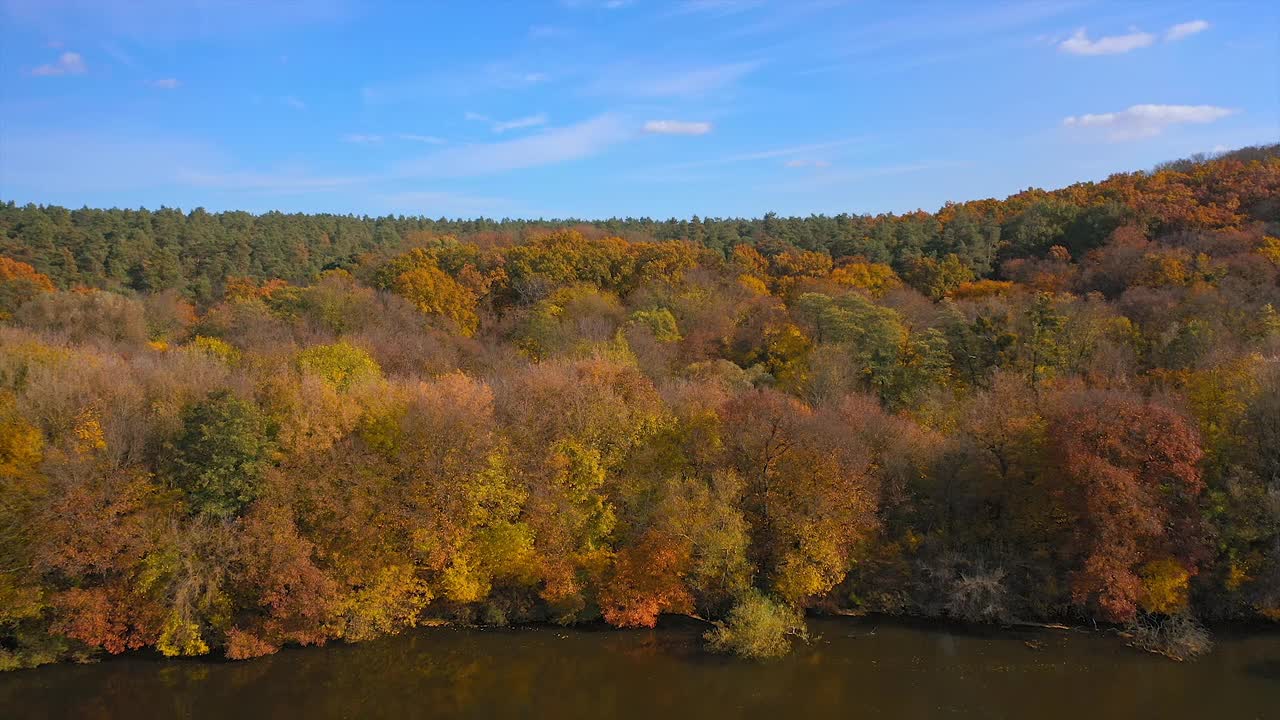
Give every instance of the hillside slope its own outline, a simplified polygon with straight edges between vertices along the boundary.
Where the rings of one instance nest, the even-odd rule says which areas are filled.
[[[1181,657],[1207,648],[1200,620],[1280,618],[1280,163],[1275,146],[1084,184],[901,216],[562,224],[320,216],[0,207],[0,669],[151,647],[170,657],[219,652],[237,660],[271,653],[286,645],[365,640],[429,622],[605,621],[618,627],[652,627],[661,613],[693,613],[720,621],[711,646],[753,657],[781,653],[803,628],[803,611],[881,612],[985,622],[1037,619],[1123,624],[1137,645]]]

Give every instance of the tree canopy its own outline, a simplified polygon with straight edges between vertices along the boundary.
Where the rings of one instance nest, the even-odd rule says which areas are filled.
[[[476,221],[0,206],[0,669],[151,647],[166,655],[264,656],[286,646],[370,639],[434,620],[495,624],[530,621],[650,627],[669,612],[711,620],[710,645],[748,657],[774,656],[804,637],[804,611],[882,612],[985,622],[1034,619],[1132,624],[1134,638],[1208,619],[1280,620],[1280,161],[1274,146],[996,200],[949,204],[935,213],[738,220]]]

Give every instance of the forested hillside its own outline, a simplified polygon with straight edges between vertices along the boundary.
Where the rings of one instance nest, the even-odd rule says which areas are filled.
[[[574,227],[593,237],[614,236],[630,241],[689,240],[727,257],[736,246],[749,243],[768,256],[790,248],[821,252],[836,261],[850,256],[892,265],[899,273],[923,272],[952,253],[977,277],[992,277],[1008,259],[1041,257],[1056,244],[1078,257],[1106,243],[1119,226],[1140,227],[1149,239],[1181,232],[1237,228],[1277,218],[1277,179],[1273,163],[1280,145],[1238,150],[1208,164],[1203,157],[1169,163],[1153,172],[1116,175],[1101,183],[1083,183],[1056,191],[1027,190],[1003,201],[989,200],[949,205],[934,213],[871,216],[847,215],[794,218],[659,220],[626,218],[601,221],[451,220],[414,217],[364,217],[327,215],[184,212],[177,210],[97,210],[0,204],[0,254],[32,265],[64,289],[78,286],[153,293],[174,288],[195,302],[208,303],[222,299],[229,276],[285,280],[293,284],[312,284],[324,270],[356,267],[372,253],[390,253],[422,244],[425,237],[447,235],[484,248],[514,244],[549,230]]]
[[[1280,620],[1280,145],[1069,186],[902,215],[705,220],[488,221],[0,206],[0,668],[151,647],[167,655],[262,656],[287,645],[364,640],[423,623],[604,622],[649,627],[665,612],[712,619],[711,646],[755,657],[779,653],[803,630],[802,611],[884,612],[985,622],[1049,620],[1127,624],[1138,644],[1181,656],[1203,648],[1200,620]]]

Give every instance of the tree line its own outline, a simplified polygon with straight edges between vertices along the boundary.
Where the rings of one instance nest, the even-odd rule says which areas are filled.
[[[431,621],[495,624],[534,621],[652,627],[663,612],[711,620],[710,646],[752,657],[784,653],[810,611],[881,612],[985,622],[1056,620],[1126,624],[1136,642],[1178,656],[1204,648],[1200,620],[1280,618],[1280,152],[1273,145],[1083,184],[905,215],[671,221],[523,222],[0,206],[0,668],[151,647],[166,655],[264,656],[286,645],[365,640]]]

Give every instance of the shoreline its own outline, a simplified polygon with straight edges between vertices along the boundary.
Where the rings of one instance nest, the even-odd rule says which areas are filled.
[[[231,665],[250,664],[298,651],[331,648],[355,648],[417,633],[444,630],[490,634],[533,632],[549,632],[588,635],[683,634],[695,637],[701,645],[701,633],[712,621],[686,614],[663,614],[654,628],[618,628],[598,619],[564,626],[542,620],[501,625],[467,624],[450,621],[428,620],[400,632],[357,642],[349,642],[339,639],[316,645],[287,645],[277,653],[243,660],[232,660],[217,651],[198,656],[166,657],[153,648],[143,648],[114,655],[106,654],[82,662],[69,660],[0,673],[0,678],[53,668],[104,664],[122,660],[151,662],[176,666],[195,664]],[[824,611],[806,614],[806,621],[849,623],[850,627],[869,627],[871,631],[858,637],[872,637],[881,628],[954,635],[987,639],[1019,639],[1020,634],[1043,633],[1068,633],[1098,638],[1110,637],[1139,654],[1154,654],[1180,663],[1181,659],[1128,644],[1122,625],[1097,626],[1019,621],[1004,624],[968,622],[922,616]],[[1280,623],[1237,620],[1204,625],[1217,639],[1240,640],[1271,636],[1280,639]],[[700,645],[698,655],[742,662],[757,662],[713,652]],[[1029,648],[1040,651],[1044,647],[1023,641]],[[793,654],[807,643],[801,642]],[[822,639],[820,632],[814,641]]]

